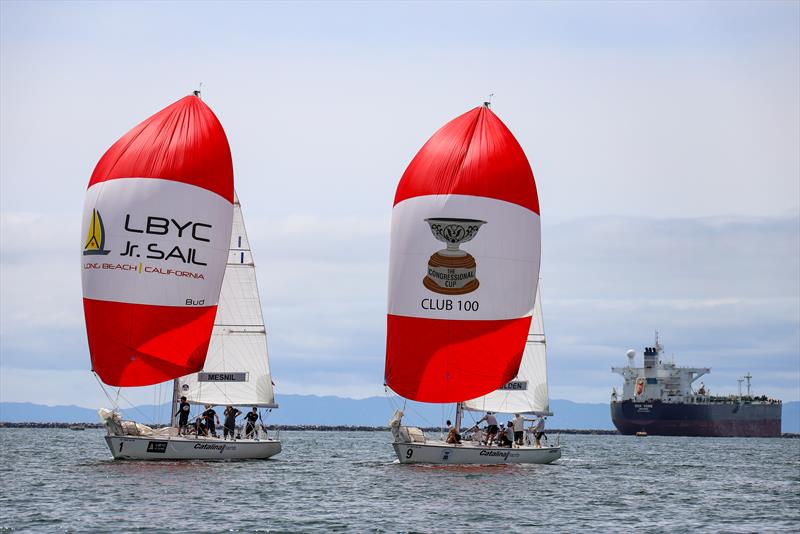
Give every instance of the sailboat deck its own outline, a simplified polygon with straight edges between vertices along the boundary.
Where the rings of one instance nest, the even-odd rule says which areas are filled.
[[[282,447],[281,442],[273,438],[250,438],[234,440],[216,437],[196,436],[129,436],[107,435],[105,439],[113,456],[120,459],[159,460],[194,459],[210,459],[215,460],[268,458],[280,452]]]
[[[504,450],[525,449],[541,449],[548,448],[547,446],[537,447],[530,445],[515,445],[512,447],[506,447],[495,445],[484,445],[483,443],[475,441],[463,441],[457,444],[447,443],[446,441],[435,439],[426,439],[426,442],[418,442],[408,443],[417,446],[448,447],[482,449]]]
[[[447,464],[491,464],[514,463],[535,463],[539,464],[550,463],[561,457],[561,447],[557,445],[538,447],[527,445],[510,447],[490,446],[483,445],[479,442],[464,442],[460,444],[452,444],[439,440],[427,440],[423,442],[397,442],[393,444],[400,463]]]

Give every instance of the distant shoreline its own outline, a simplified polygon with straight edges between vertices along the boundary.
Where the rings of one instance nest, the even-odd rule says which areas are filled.
[[[323,425],[267,425],[268,430],[295,431],[321,431],[325,432],[352,431],[389,432],[388,428],[383,426]],[[51,422],[0,422],[0,428],[47,428],[70,429],[100,429],[105,427],[102,423],[73,423]],[[594,429],[547,429],[549,434],[593,435],[620,435],[617,430]],[[790,439],[800,439],[800,433],[784,433],[779,437]],[[421,430],[432,433],[441,431],[440,427],[426,427]],[[153,425],[153,428],[159,428],[167,425]]]
[[[390,432],[387,426],[337,425],[279,425],[267,424],[266,428],[270,430],[293,431],[355,431]],[[105,428],[103,423],[75,423],[53,422],[0,422],[0,428],[51,428],[70,429],[74,428],[93,429]],[[614,430],[554,429],[547,430],[552,433],[617,435],[618,431]],[[426,432],[439,432],[443,429],[437,427],[423,427],[422,430]],[[153,428],[161,428],[168,425],[147,425]]]

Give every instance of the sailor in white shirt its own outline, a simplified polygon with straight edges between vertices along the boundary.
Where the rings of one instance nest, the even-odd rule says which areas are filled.
[[[518,413],[516,413],[514,419],[511,421],[513,422],[514,440],[517,445],[523,445],[524,427],[524,418]]]
[[[538,421],[533,430],[535,434],[535,445],[537,448],[541,448],[541,438],[544,434],[545,420],[545,416],[540,416]]]
[[[482,421],[486,421],[487,425],[486,436],[486,440],[485,444],[489,445],[494,437],[497,435],[498,429],[498,425],[496,417],[494,416],[492,412],[486,412],[485,416],[478,421],[477,421],[476,425],[480,424]]]

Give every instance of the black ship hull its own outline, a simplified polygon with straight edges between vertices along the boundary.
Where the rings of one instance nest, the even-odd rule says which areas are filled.
[[[759,403],[719,402],[698,404],[666,403],[660,401],[638,402],[631,400],[611,402],[611,411],[612,421],[621,434],[630,435],[643,431],[651,435],[725,437],[779,437],[781,433],[781,403]]]

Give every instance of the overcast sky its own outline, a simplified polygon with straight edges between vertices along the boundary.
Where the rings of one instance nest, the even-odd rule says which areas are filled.
[[[88,3],[3,1],[0,10],[0,400],[98,406],[105,398],[91,375],[82,315],[79,262],[80,218],[87,181],[100,155],[127,129],[203,84],[203,97],[219,117],[231,141],[236,181],[256,259],[277,393],[332,394],[356,397],[382,394],[389,224],[395,185],[414,154],[438,127],[494,94],[493,109],[517,137],[531,161],[539,190],[543,223],[542,288],[552,398],[604,403],[620,380],[609,367],[625,364],[625,350],[649,345],[657,328],[668,355],[680,364],[713,367],[705,382],[716,392],[735,392],[737,377],[752,371],[754,390],[790,401],[800,397],[800,2],[449,3]],[[127,391],[132,400],[153,400],[151,388]]]

